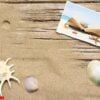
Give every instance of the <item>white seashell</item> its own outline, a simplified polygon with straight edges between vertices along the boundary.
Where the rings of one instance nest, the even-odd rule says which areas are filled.
[[[88,74],[90,78],[96,85],[100,85],[100,61],[96,60],[91,61],[88,65],[88,69],[86,70],[88,70]]]
[[[26,77],[24,81],[24,85],[25,89],[29,92],[33,92],[37,90],[38,90],[39,86],[38,85],[38,80],[35,78],[31,76],[27,77]]]
[[[11,64],[13,65],[9,65],[7,64],[10,59],[11,61],[11,58],[9,58],[5,61],[0,61],[0,96],[2,96],[2,92],[1,91],[3,86],[6,80],[8,82],[10,89],[11,87],[10,79],[12,79],[18,82],[19,83],[20,83],[19,79],[18,79],[15,77],[11,75],[16,71],[12,70],[14,71],[9,70],[15,65]]]

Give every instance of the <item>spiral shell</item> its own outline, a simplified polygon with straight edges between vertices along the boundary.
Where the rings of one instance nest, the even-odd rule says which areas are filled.
[[[1,91],[3,86],[6,80],[8,82],[10,89],[11,87],[10,79],[12,79],[18,82],[19,83],[20,83],[19,79],[18,79],[11,74],[14,74],[15,71],[13,70],[12,72],[11,69],[14,65],[13,64],[9,65],[8,66],[8,61],[12,59],[10,58],[9,58],[5,61],[0,61],[0,96],[2,96],[2,92]]]

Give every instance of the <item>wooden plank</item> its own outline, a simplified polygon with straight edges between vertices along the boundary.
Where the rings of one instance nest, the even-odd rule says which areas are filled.
[[[14,13],[14,11],[18,12],[19,14],[15,16],[20,16],[19,17],[19,19],[25,19],[31,21],[43,21],[41,22],[46,21],[56,21],[60,20],[61,15],[64,8],[64,4],[65,6],[64,2],[63,4],[57,3],[58,4],[49,3],[51,4],[45,3],[47,4],[43,4],[39,3],[41,4],[18,4],[20,5],[15,4],[11,5],[13,4],[5,4],[7,5],[3,4],[0,4],[0,12],[2,13],[2,17],[3,15],[2,11],[3,13],[2,9],[3,11],[3,9],[7,11],[5,12]],[[93,9],[97,11],[100,11],[100,3],[90,3],[92,4],[85,3],[80,4],[83,5],[86,7]],[[8,15],[11,16],[12,16],[12,15]],[[39,9],[38,7],[39,5]],[[13,15],[14,16],[16,15]]]
[[[1,3],[65,3],[67,1],[65,0],[37,0],[39,1],[35,0],[0,0]],[[87,2],[88,4],[89,2],[93,3],[94,2],[95,3],[100,2],[100,0],[70,0],[73,2],[80,3],[78,2],[85,3]]]

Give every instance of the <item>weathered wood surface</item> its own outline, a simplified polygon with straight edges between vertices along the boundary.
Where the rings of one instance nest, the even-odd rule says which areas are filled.
[[[83,42],[71,38],[63,35],[59,35],[56,31],[57,26],[59,22],[61,14],[64,8],[65,2],[65,0],[11,0],[0,0],[0,53],[0,57],[1,59],[5,59],[9,57],[13,57],[12,63],[16,64],[14,68],[16,71],[15,75],[20,78],[22,84],[20,86],[15,83],[14,84],[12,80],[12,89],[8,88],[7,84],[6,83],[3,89],[3,93],[5,97],[5,100],[67,100],[99,100],[100,98],[100,88],[96,87],[95,85],[91,83],[87,77],[86,68],[88,62],[94,59],[100,59],[100,50],[99,48]],[[30,76],[28,75],[33,75],[37,77],[39,81],[40,85],[40,90],[32,94],[27,93],[24,89],[23,86],[23,80],[26,76]],[[100,11],[100,5],[99,0],[73,0],[73,1],[92,9],[97,10],[95,11]]]
[[[47,3],[45,2],[49,3],[53,2],[54,3],[59,3],[57,2],[63,3],[67,1],[65,0],[0,0],[0,2],[4,3],[2,2],[9,3],[41,3],[39,2],[43,3]],[[95,3],[100,2],[100,0],[68,0],[70,1],[79,3],[77,2],[89,2],[87,3],[94,2]]]

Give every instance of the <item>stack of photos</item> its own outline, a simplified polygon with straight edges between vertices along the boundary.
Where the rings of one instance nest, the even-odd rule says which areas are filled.
[[[59,24],[57,30],[58,33],[67,35],[68,36],[81,40],[85,42],[87,42],[100,47],[100,13],[97,12],[89,9],[77,4],[67,1],[66,5]]]

